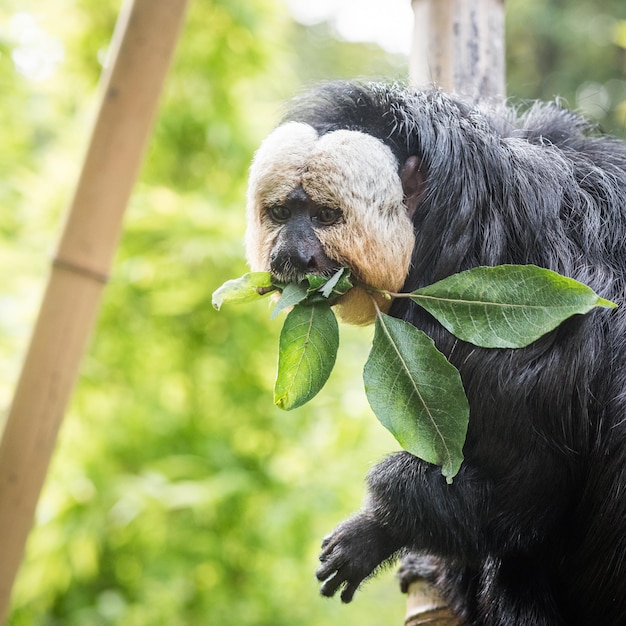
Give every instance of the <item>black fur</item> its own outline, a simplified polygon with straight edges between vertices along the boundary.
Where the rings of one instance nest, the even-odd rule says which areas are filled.
[[[511,263],[540,265],[579,280],[621,307],[575,317],[529,347],[519,350],[485,350],[458,341],[418,306],[406,299],[395,301],[390,313],[426,331],[460,371],[472,409],[463,467],[450,486],[436,468],[402,451],[387,458],[369,474],[369,500],[363,511],[341,525],[325,540],[318,575],[328,596],[343,586],[343,599],[349,601],[359,584],[383,562],[408,549],[429,557],[418,561],[467,625],[534,626],[565,624],[626,625],[626,150],[620,141],[601,135],[582,118],[553,104],[534,104],[522,112],[507,106],[475,105],[434,90],[422,92],[378,84],[331,83],[298,100],[284,119],[311,123],[321,134],[341,128],[364,131],[383,140],[397,156],[399,171],[409,155],[420,157],[427,187],[414,216],[416,244],[405,290],[411,290],[472,266]]]

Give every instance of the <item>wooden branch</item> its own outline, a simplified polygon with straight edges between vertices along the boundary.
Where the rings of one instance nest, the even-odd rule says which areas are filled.
[[[412,83],[419,86],[433,83],[450,92],[454,91],[471,97],[480,96],[505,96],[504,30],[504,0],[412,0],[415,19],[413,44],[410,61],[410,78]]]
[[[33,520],[37,502],[55,444],[57,433],[78,372],[79,364],[96,317],[100,298],[120,234],[123,214],[140,165],[163,83],[184,17],[187,0],[126,0],[120,15],[112,41],[113,61],[101,80],[101,104],[47,286],[0,445],[0,622],[7,616],[11,591]]]
[[[413,42],[410,61],[410,81],[418,87],[434,83],[445,91],[458,93],[471,97],[496,97],[505,95],[504,28],[504,0],[412,0],[415,21]],[[409,588],[405,626],[459,626],[460,622],[445,605],[435,590],[421,579],[411,584]]]

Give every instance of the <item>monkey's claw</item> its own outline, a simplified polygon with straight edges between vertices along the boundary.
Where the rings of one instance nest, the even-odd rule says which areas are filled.
[[[343,603],[350,603],[359,585],[371,572],[363,572],[349,562],[349,547],[346,542],[342,545],[339,529],[335,533],[324,539],[320,556],[321,565],[316,572],[316,577],[322,584],[320,590],[322,595],[329,597],[334,596],[338,589],[343,586],[340,596]]]
[[[361,583],[372,574],[381,563],[390,557],[394,550],[385,533],[375,521],[365,516],[357,516],[340,524],[335,531],[324,539],[319,559],[321,563],[315,574],[321,584],[321,594],[330,598],[341,588],[341,600],[348,604]]]

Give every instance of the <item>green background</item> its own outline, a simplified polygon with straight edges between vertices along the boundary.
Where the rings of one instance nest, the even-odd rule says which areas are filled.
[[[374,331],[342,327],[338,363],[325,390],[307,406],[285,414],[271,404],[280,319],[270,322],[266,303],[224,308],[218,315],[211,307],[211,292],[223,282],[244,273],[243,244],[246,174],[253,151],[280,116],[280,103],[317,79],[359,76],[403,78],[407,70],[404,56],[387,54],[375,45],[341,42],[327,23],[306,28],[293,22],[280,0],[193,0],[142,172],[128,208],[124,232],[92,342],[62,430],[14,594],[11,625],[254,625],[402,624],[405,602],[390,571],[370,582],[349,607],[319,597],[314,575],[320,538],[361,503],[367,468],[398,445],[369,411],[360,378]],[[0,163],[0,410],[8,407],[58,236],[60,220],[76,180],[97,102],[97,84],[120,2],[108,0],[5,0],[0,6],[0,107],[3,123]],[[561,96],[571,107],[584,109],[608,129],[623,136],[626,124],[626,14],[622,0],[510,0],[507,4],[507,93],[522,98]]]

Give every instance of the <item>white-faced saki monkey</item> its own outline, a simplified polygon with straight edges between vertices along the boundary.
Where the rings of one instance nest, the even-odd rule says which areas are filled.
[[[282,282],[299,281],[308,273],[328,274],[347,266],[359,281],[379,289],[411,291],[468,268],[506,264],[534,264],[577,279],[620,307],[575,317],[524,349],[481,349],[458,340],[408,298],[382,304],[390,314],[424,330],[461,373],[471,410],[462,468],[450,486],[437,468],[405,452],[394,453],[370,471],[365,507],[324,539],[317,576],[327,597],[341,590],[342,601],[349,602],[362,582],[395,557],[408,555],[400,574],[404,588],[416,574],[427,576],[465,624],[485,626],[626,625],[626,150],[622,142],[602,134],[583,118],[554,104],[537,103],[523,107],[468,102],[437,90],[415,90],[395,85],[342,82],[323,85],[293,102],[281,124],[263,141],[251,168],[248,199],[247,255],[253,270],[271,271]],[[353,288],[336,307],[346,322],[362,324],[372,321],[375,309],[367,293]]]

